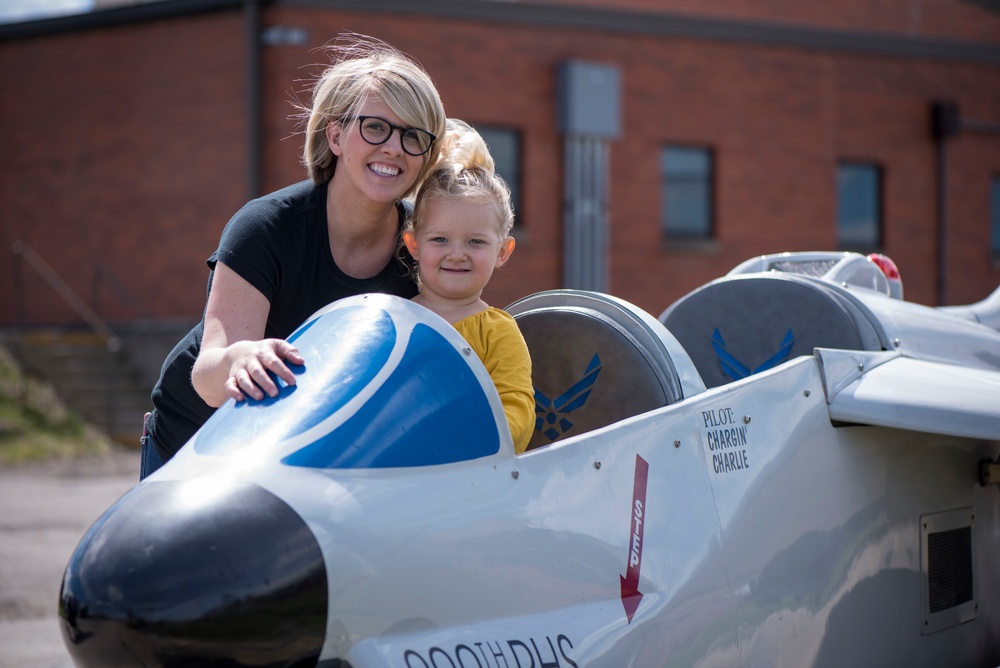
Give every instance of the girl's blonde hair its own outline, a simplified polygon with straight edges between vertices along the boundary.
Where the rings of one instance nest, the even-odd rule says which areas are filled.
[[[409,225],[411,229],[418,225],[429,203],[440,198],[471,198],[475,200],[495,204],[500,238],[504,239],[510,235],[514,220],[510,190],[502,178],[495,173],[495,165],[486,143],[476,130],[466,123],[457,119],[447,119],[447,131],[441,142],[441,157],[430,170],[417,192],[413,213]]]
[[[364,35],[342,34],[329,49],[333,62],[320,76],[313,86],[311,107],[308,111],[303,159],[312,180],[318,184],[327,183],[334,174],[337,159],[330,149],[327,138],[327,129],[330,124],[348,124],[354,121],[358,111],[367,99],[374,97],[382,101],[407,125],[426,130],[441,138],[445,132],[446,115],[438,92],[429,75],[417,62],[386,43]],[[424,156],[424,163],[414,184],[414,189],[438,159],[441,141],[437,141]]]

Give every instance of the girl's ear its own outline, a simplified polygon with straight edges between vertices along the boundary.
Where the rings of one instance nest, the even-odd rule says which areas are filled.
[[[417,259],[417,243],[415,235],[412,230],[405,230],[402,234],[403,241],[411,256],[415,259]]]
[[[340,157],[342,150],[340,144],[342,129],[339,123],[330,122],[326,128],[326,136],[330,150],[336,156]]]
[[[509,236],[502,241],[500,249],[495,266],[495,268],[499,268],[508,261],[515,247],[516,243],[514,238]]]

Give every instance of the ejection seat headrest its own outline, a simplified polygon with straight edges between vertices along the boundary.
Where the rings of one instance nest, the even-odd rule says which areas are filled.
[[[662,313],[659,319],[683,346],[692,359],[707,387],[716,387],[771,368],[800,355],[812,355],[815,348],[827,348],[877,351],[883,348],[875,318],[844,290],[812,278],[775,272],[720,278],[684,296]]]
[[[598,293],[568,290],[553,290],[529,296],[509,305],[506,310],[515,318],[531,353],[536,407],[536,427],[528,446],[528,450],[549,444],[563,437],[574,436],[679,400],[684,391],[668,350],[669,346],[684,353],[655,318],[626,302]]]

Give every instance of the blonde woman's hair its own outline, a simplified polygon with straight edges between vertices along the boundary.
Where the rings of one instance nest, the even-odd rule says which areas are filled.
[[[500,238],[504,239],[510,235],[514,220],[510,190],[502,178],[495,173],[495,165],[486,143],[478,132],[465,122],[457,119],[447,119],[447,131],[441,142],[441,157],[430,170],[417,192],[413,213],[409,224],[412,229],[418,226],[429,203],[442,198],[454,199],[469,198],[495,205]]]
[[[311,178],[317,184],[327,183],[335,173],[337,157],[330,150],[327,138],[327,129],[330,124],[348,124],[353,122],[361,106],[370,98],[376,98],[384,103],[407,125],[426,130],[439,137],[444,136],[446,116],[439,94],[431,78],[419,63],[386,43],[371,37],[354,34],[342,34],[328,49],[333,63],[319,76],[312,89],[312,104],[308,112],[303,160]],[[424,156],[424,163],[409,194],[418,185],[439,156],[441,142],[437,141]]]

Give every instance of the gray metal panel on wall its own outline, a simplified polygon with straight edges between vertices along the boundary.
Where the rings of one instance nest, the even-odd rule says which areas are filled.
[[[577,61],[566,61],[560,65],[557,79],[559,119],[559,131],[565,135],[584,135],[593,137],[616,138],[621,134],[620,112],[621,100],[619,67],[611,65]]]

